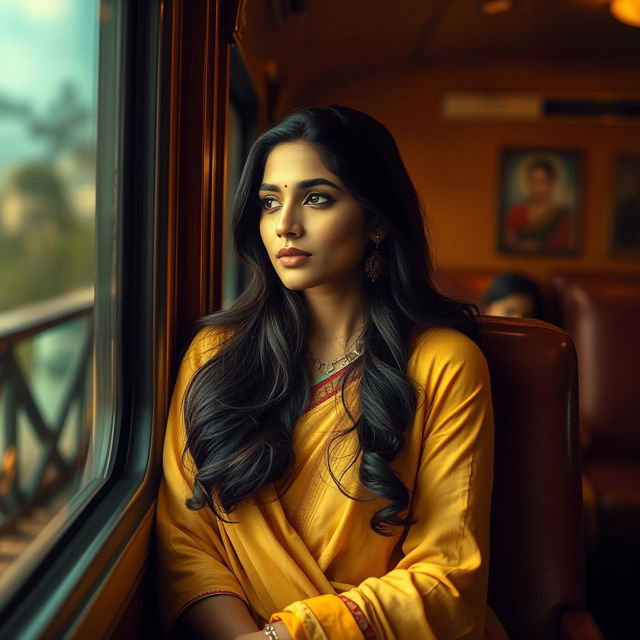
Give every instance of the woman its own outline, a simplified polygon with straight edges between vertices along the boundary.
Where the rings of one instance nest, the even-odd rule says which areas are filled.
[[[157,522],[159,588],[165,624],[192,637],[224,639],[403,639],[507,637],[486,603],[493,452],[493,420],[489,377],[471,310],[436,293],[431,283],[431,264],[418,198],[390,133],[371,117],[343,106],[295,111],[260,137],[251,149],[236,195],[234,229],[236,248],[252,274],[248,288],[230,309],[205,317],[183,360],[171,405],[164,452],[164,475],[158,499]]]

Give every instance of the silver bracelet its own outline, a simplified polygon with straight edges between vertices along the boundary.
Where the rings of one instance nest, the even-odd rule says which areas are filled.
[[[279,638],[272,624],[268,623],[266,623],[263,629],[266,635],[269,640],[279,640]]]

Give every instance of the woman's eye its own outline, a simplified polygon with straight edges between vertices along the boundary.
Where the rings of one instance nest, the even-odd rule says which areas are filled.
[[[263,209],[268,210],[275,208],[276,205],[277,207],[277,201],[274,197],[268,196],[262,199],[262,205]]]
[[[314,192],[309,194],[305,200],[305,204],[316,205],[321,205],[328,204],[334,200],[329,196],[321,193]]]

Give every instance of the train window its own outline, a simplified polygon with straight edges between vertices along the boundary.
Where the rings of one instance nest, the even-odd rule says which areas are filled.
[[[116,3],[79,0],[31,0],[23,2],[0,2],[0,36],[4,73],[0,75],[0,592],[5,603],[101,487],[107,476],[114,435],[113,368],[114,287],[114,250],[117,222],[113,191],[116,176],[114,131],[98,131],[98,92],[112,96],[116,52],[113,21]],[[113,107],[113,96],[99,102],[107,110]],[[118,126],[112,112],[105,122],[108,127]],[[112,188],[96,189],[100,180]]]

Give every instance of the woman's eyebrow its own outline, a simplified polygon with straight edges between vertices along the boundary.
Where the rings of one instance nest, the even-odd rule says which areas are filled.
[[[332,187],[340,191],[340,187],[331,181],[327,179],[323,178],[312,178],[314,179],[305,180],[298,183],[298,188],[302,189],[311,187],[319,185],[324,185]]]
[[[300,189],[303,189],[319,185],[324,185],[332,187],[340,191],[340,187],[331,181],[327,179],[323,178],[311,178],[313,179],[304,180],[298,183],[297,187]],[[260,191],[269,191],[280,192],[281,190],[279,186],[272,184],[266,183],[262,183],[260,187]]]

